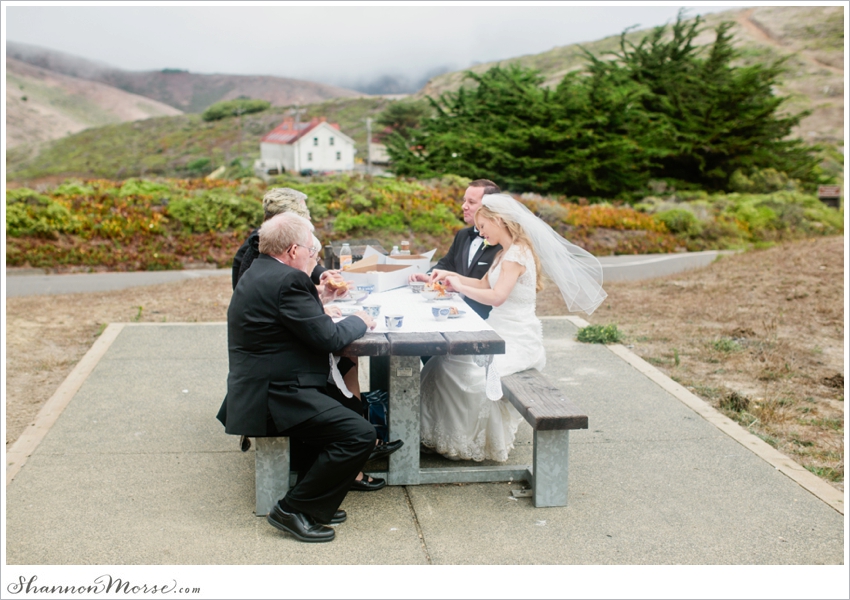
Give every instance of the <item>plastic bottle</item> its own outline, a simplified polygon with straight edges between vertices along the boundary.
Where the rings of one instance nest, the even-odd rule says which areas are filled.
[[[393,246],[391,251],[390,254],[391,256],[395,256],[400,255],[400,252],[398,246]]]
[[[350,245],[348,243],[344,243],[340,251],[340,269],[344,270],[348,269],[351,265],[353,261],[352,253]]]
[[[401,242],[401,249],[400,254],[403,255],[410,255],[410,248],[409,243],[406,239]]]

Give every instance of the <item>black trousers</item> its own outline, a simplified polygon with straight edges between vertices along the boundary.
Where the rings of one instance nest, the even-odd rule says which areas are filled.
[[[377,440],[374,426],[349,408],[341,405],[324,412],[279,434],[290,438],[299,449],[297,459],[300,464],[293,464],[299,472],[298,482],[285,496],[285,502],[294,509],[307,514],[322,523],[328,523],[341,504],[355,479],[369,458]],[[294,451],[293,463],[297,460]]]

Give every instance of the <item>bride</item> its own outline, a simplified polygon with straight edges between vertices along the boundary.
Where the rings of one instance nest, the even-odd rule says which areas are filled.
[[[506,194],[485,195],[475,218],[475,224],[488,245],[502,245],[502,250],[483,279],[468,278],[449,271],[434,270],[430,281],[443,281],[452,289],[471,299],[494,307],[487,322],[506,342],[506,354],[491,356],[444,355],[431,358],[421,371],[421,441],[423,446],[453,460],[506,461],[513,444],[521,416],[502,395],[500,377],[531,368],[542,370],[546,363],[541,324],[535,313],[536,293],[542,289],[541,267],[559,288],[569,309],[592,313],[607,296],[601,287],[602,277],[601,265],[592,255],[564,239],[524,206]]]

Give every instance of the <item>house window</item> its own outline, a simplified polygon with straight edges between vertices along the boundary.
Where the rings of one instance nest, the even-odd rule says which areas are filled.
[[[313,159],[313,154],[314,153],[311,152],[307,153],[307,159],[308,161],[312,161]]]
[[[336,152],[336,160],[341,160],[341,152]]]
[[[333,146],[335,142],[333,137],[332,135],[329,139],[329,145]]]
[[[318,146],[319,144],[319,139],[318,137],[314,137],[313,140],[313,144],[314,146]]]

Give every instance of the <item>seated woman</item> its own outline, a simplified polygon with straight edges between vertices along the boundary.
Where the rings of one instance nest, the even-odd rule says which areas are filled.
[[[607,297],[601,286],[602,276],[601,265],[592,255],[565,240],[516,200],[505,194],[484,195],[482,206],[475,215],[475,224],[488,244],[502,246],[488,273],[480,280],[441,270],[432,271],[431,280],[445,281],[450,288],[473,300],[494,307],[486,321],[506,342],[506,354],[487,357],[448,355],[434,357],[426,363],[421,373],[421,443],[425,447],[453,460],[506,461],[513,444],[521,416],[502,395],[500,377],[531,368],[542,370],[546,360],[543,344],[542,325],[535,313],[537,291],[542,289],[541,261],[546,272],[559,288],[570,310],[583,310],[589,314]]]

